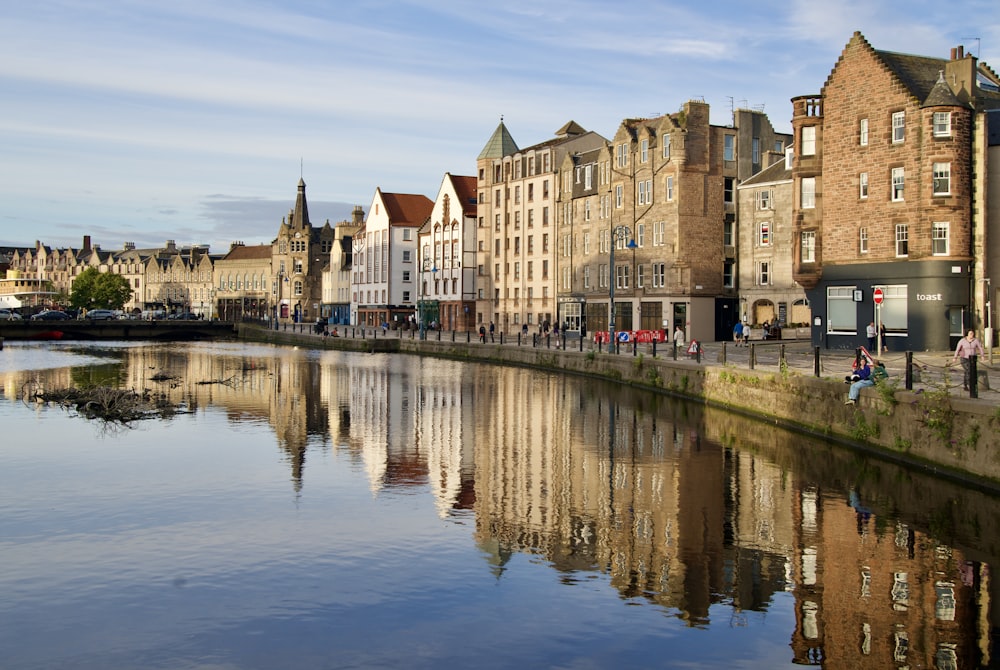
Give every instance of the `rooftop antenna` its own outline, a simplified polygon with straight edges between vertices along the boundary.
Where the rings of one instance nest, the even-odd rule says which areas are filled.
[[[981,40],[979,37],[963,37],[962,40],[975,40],[977,43],[977,60],[980,58]]]

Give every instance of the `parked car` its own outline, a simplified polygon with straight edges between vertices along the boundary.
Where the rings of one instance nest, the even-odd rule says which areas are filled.
[[[93,309],[86,312],[85,318],[92,321],[105,320],[112,320],[116,318],[116,315],[114,311],[106,309]]]
[[[0,311],[0,321],[8,321],[21,320],[22,318],[20,314],[12,310],[3,307]]]
[[[167,318],[175,320],[196,320],[200,318],[197,314],[190,312],[179,312],[170,314]]]
[[[46,310],[36,314],[31,317],[31,320],[44,320],[48,321],[65,320],[70,320],[71,317],[64,312],[57,310]]]

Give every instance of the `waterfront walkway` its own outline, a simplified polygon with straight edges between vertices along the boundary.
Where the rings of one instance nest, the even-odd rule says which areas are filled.
[[[836,380],[851,372],[856,353],[853,349],[815,349],[808,340],[784,340],[752,341],[749,346],[737,346],[732,342],[710,342],[701,344],[701,356],[688,355],[686,348],[675,353],[670,343],[621,343],[616,353],[608,351],[608,346],[587,338],[581,343],[579,336],[571,333],[564,341],[554,336],[540,336],[532,332],[526,337],[496,333],[492,340],[487,332],[485,346],[526,347],[560,349],[579,352],[583,355],[652,356],[694,361],[709,365],[725,365],[740,369],[776,372],[781,370],[783,357],[785,369],[798,374]],[[961,364],[953,361],[953,351],[911,352],[913,391],[937,391],[946,390],[955,397],[970,397],[970,392],[963,390],[963,370]],[[977,390],[979,400],[1000,405],[1000,371],[991,360],[992,351],[978,361],[981,382]],[[338,338],[420,340],[421,333],[413,331],[337,326]],[[900,388],[905,388],[905,375],[908,352],[888,351],[881,356],[892,381],[897,381]],[[422,334],[427,340],[481,344],[478,332],[434,330]],[[315,333],[311,324],[296,324],[282,329],[321,339],[332,337]]]

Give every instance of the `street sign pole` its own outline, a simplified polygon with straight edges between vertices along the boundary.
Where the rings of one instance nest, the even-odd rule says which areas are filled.
[[[873,300],[875,304],[875,318],[877,337],[877,347],[876,356],[881,356],[884,344],[882,338],[881,306],[884,298],[884,294],[882,288],[876,287],[873,292]]]

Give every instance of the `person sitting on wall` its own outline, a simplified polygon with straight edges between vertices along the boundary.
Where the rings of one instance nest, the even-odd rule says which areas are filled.
[[[870,367],[866,358],[862,366],[857,372],[858,379],[852,382],[849,391],[848,398],[844,404],[852,405],[856,403],[862,388],[873,386],[878,382],[887,378],[888,374],[882,361],[876,359],[874,367]]]

